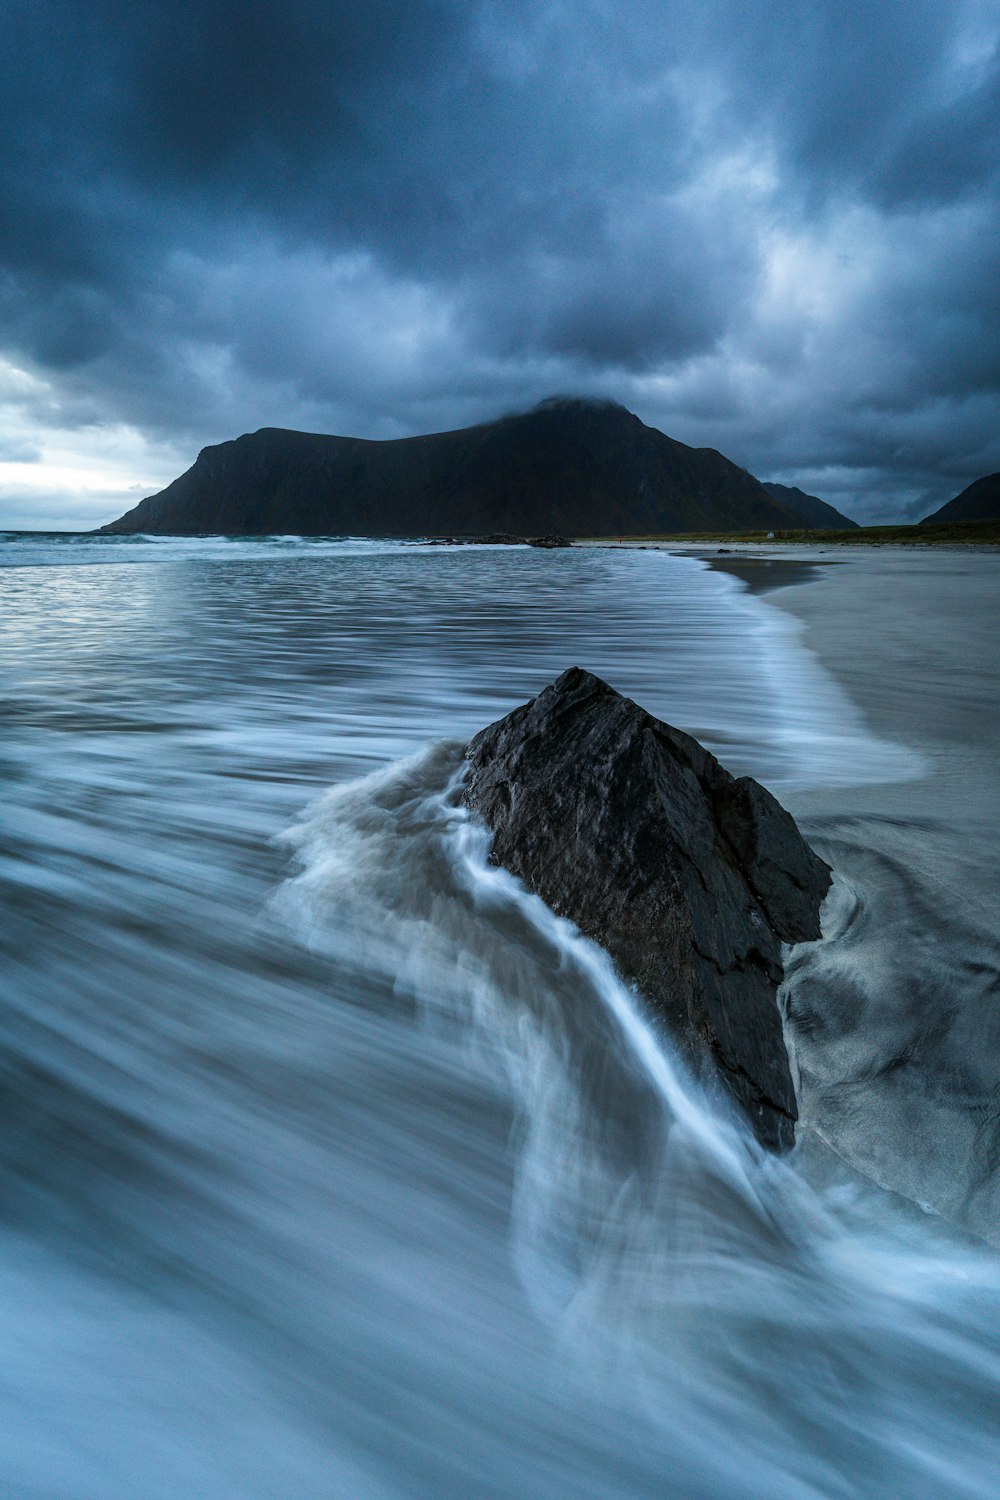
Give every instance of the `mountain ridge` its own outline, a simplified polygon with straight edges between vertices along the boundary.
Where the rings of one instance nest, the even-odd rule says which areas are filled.
[[[768,481],[762,481],[762,486],[774,499],[794,510],[801,518],[800,523],[812,529],[843,530],[860,529],[859,523],[845,515],[827,502],[796,487]]]
[[[270,534],[408,536],[489,533],[599,535],[794,528],[803,524],[800,515],[773,498],[754,477],[714,449],[690,447],[647,425],[618,403],[557,396],[530,410],[471,427],[406,438],[378,440],[267,428],[203,449],[191,469],[100,531],[164,534]]]
[[[1000,472],[976,479],[956,496],[920,521],[919,525],[929,525],[947,522],[975,521],[1000,519]]]

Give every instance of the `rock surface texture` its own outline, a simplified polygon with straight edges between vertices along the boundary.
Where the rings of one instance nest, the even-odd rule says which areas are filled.
[[[695,739],[655,719],[594,675],[573,667],[528,703],[479,733],[466,749],[470,767],[463,800],[493,831],[492,858],[607,950],[622,976],[637,989],[676,1039],[696,1072],[720,1080],[765,1146],[782,1151],[792,1146],[797,1111],[775,992],[782,977],[781,945],[820,937],[819,907],[830,883],[830,868],[806,845],[790,815],[755,780],[731,776]]]

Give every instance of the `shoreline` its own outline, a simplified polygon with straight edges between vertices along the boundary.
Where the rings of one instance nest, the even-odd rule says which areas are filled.
[[[846,529],[805,529],[767,531],[714,531],[635,534],[630,536],[612,534],[572,538],[577,544],[613,546],[640,545],[677,548],[755,549],[772,546],[793,548],[824,547],[850,551],[902,547],[920,551],[954,548],[975,550],[1000,548],[1000,523],[999,519],[944,523],[932,526],[899,524],[863,526]]]
[[[874,734],[921,753],[926,769],[912,780],[815,787],[781,797],[807,838],[838,872],[838,887],[824,913],[824,941],[795,950],[788,968],[786,1030],[799,1073],[797,1092],[804,1136],[815,1136],[862,1175],[991,1242],[1000,1243],[1000,1016],[996,1002],[1000,964],[1000,665],[995,652],[1000,566],[994,554],[852,552],[849,566],[818,566],[808,588],[786,585],[772,589],[764,603],[800,621],[803,644],[840,685]]]
[[[769,593],[768,604],[794,616],[804,627],[803,643],[842,686],[878,734],[920,751],[930,762],[925,780],[943,780],[953,793],[960,772],[1000,783],[1000,666],[993,650],[1000,619],[1000,562],[993,553],[891,554],[882,549],[868,556],[853,552],[850,558],[772,559],[773,563],[797,562],[811,573],[794,581],[811,583],[807,590],[794,587],[791,580],[765,581],[757,591]],[[993,819],[999,802],[983,797],[984,809]],[[879,784],[876,789],[883,797],[894,783]]]

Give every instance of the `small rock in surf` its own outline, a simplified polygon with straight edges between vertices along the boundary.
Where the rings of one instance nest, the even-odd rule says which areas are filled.
[[[465,752],[471,764],[463,799],[493,832],[492,858],[607,950],[622,975],[662,1019],[697,1073],[721,1082],[766,1147],[783,1152],[793,1145],[796,1104],[776,996],[782,976],[781,945],[820,937],[819,908],[831,881],[830,869],[804,842],[792,818],[763,787],[749,777],[734,778],[695,739],[659,721],[586,670],[572,668],[532,700],[476,735]]]

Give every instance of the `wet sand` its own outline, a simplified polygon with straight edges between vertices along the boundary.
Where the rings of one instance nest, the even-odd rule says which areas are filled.
[[[805,643],[839,680],[879,733],[918,748],[928,761],[927,777],[919,782],[857,791],[850,796],[851,805],[882,810],[894,805],[956,819],[985,834],[1000,832],[1000,712],[1000,553],[914,553],[910,551],[875,549],[863,555],[815,563],[819,575],[804,590],[774,585],[768,601],[793,613],[805,626]],[[838,793],[834,803],[840,808],[844,794]]]
[[[823,576],[823,569],[815,563],[786,558],[758,557],[742,555],[734,556],[711,556],[704,554],[712,570],[726,573],[743,581],[751,593],[764,593],[798,584],[815,581]]]
[[[791,612],[804,626],[806,644],[841,683],[878,733],[917,748],[925,759],[925,774],[903,783],[805,791],[784,800],[841,877],[826,912],[827,943],[801,950],[789,973],[788,1030],[799,1068],[803,1124],[878,1181],[996,1242],[1000,1237],[1000,660],[996,648],[1000,610],[1000,555],[965,551],[924,553],[884,548],[817,563],[821,575],[804,588],[784,587],[769,593],[767,603]]]

